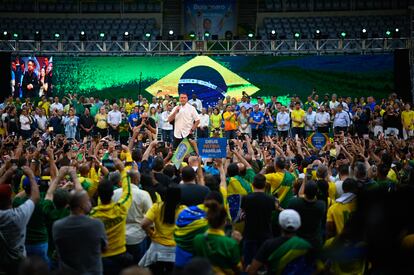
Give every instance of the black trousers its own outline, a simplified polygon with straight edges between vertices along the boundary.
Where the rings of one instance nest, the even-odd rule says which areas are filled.
[[[259,129],[261,128],[257,129],[252,129],[252,139],[256,139],[261,140],[263,139],[263,129]]]

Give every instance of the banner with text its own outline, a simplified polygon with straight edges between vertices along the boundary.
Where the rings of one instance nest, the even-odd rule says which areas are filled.
[[[202,158],[224,158],[226,157],[227,149],[227,139],[225,138],[198,138],[197,143],[199,154]]]
[[[212,35],[217,35],[221,38],[224,38],[226,30],[234,33],[236,26],[236,0],[186,0],[184,4],[185,11],[184,22],[185,31],[187,35],[191,32],[194,32],[199,39],[202,39],[205,32],[209,32]]]

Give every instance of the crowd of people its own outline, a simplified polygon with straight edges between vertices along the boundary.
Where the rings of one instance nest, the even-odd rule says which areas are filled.
[[[137,100],[122,98],[113,102],[71,94],[63,98],[42,96],[38,99],[10,97],[0,104],[0,274],[301,274],[411,274],[414,270],[414,204],[412,198],[414,194],[414,111],[394,93],[378,102],[371,96],[366,99],[325,95],[322,101],[315,91],[304,101],[294,95],[285,106],[273,95],[268,103],[259,97],[254,104],[245,92],[240,100],[228,97],[218,101],[214,108],[204,108],[196,94],[151,99],[151,103],[140,95]],[[197,138],[226,137],[228,142],[226,159],[201,158],[198,153]],[[171,162],[175,149],[185,139],[189,140],[194,152],[185,156],[181,164]],[[314,148],[307,138],[315,133],[323,133],[327,138],[323,149]]]

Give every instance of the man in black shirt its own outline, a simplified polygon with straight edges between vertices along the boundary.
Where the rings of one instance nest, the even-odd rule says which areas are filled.
[[[38,78],[34,70],[36,66],[35,62],[33,60],[29,60],[27,63],[28,65],[28,69],[25,73],[23,77],[22,86],[22,90],[23,98],[27,98],[28,97],[33,98],[38,96],[39,92],[39,87],[40,87]]]
[[[271,220],[271,215],[275,208],[275,201],[274,197],[270,196],[265,193],[266,177],[261,174],[257,174],[254,178],[253,182],[254,192],[242,198],[241,207],[245,215],[245,228],[243,234],[243,248],[244,262],[247,267],[250,264],[257,251],[264,241],[272,237]]]
[[[192,167],[187,166],[182,169],[182,179],[183,183],[179,184],[178,186],[181,190],[181,204],[188,206],[194,206],[200,204],[204,202],[206,196],[210,193],[210,189],[207,187],[202,185],[196,184],[195,179],[196,181],[196,173]]]
[[[305,184],[304,191],[305,197],[292,198],[288,204],[287,208],[296,210],[300,214],[301,218],[302,224],[300,228],[297,232],[298,236],[306,240],[315,248],[322,248],[322,229],[325,225],[326,221],[326,207],[324,202],[320,200],[317,200],[316,196],[318,191],[318,187],[314,181],[310,181]]]
[[[94,119],[91,117],[90,112],[88,108],[85,108],[84,114],[80,117],[79,123],[80,129],[80,136],[82,141],[85,136],[91,136],[93,131],[94,125]]]

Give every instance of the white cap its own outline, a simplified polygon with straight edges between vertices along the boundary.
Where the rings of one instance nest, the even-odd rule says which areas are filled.
[[[292,209],[287,209],[282,211],[279,215],[279,224],[281,228],[287,231],[293,232],[299,229],[301,225],[301,220],[300,216],[297,211],[296,211]]]

